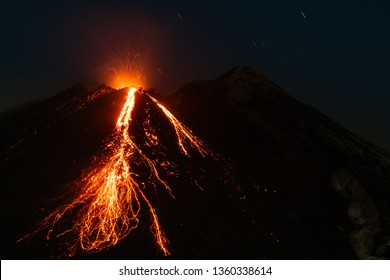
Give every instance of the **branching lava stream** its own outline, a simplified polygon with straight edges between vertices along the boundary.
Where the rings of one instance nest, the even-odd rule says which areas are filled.
[[[70,256],[79,248],[87,252],[96,252],[114,245],[127,236],[139,225],[141,206],[146,206],[151,218],[151,231],[158,247],[165,256],[170,254],[168,247],[169,242],[159,221],[157,212],[144,190],[149,186],[142,184],[139,180],[139,175],[132,165],[134,157],[140,158],[143,164],[149,169],[151,184],[155,186],[163,186],[168,193],[174,198],[171,188],[160,176],[156,163],[156,159],[146,156],[133,140],[131,128],[132,120],[132,114],[138,95],[144,95],[161,110],[176,132],[178,147],[185,156],[189,156],[189,146],[198,151],[204,158],[208,153],[207,148],[193,133],[174,117],[172,113],[157,100],[144,91],[131,87],[128,92],[126,101],[117,120],[113,136],[116,141],[112,149],[112,155],[101,165],[94,167],[79,180],[73,184],[78,194],[74,200],[59,207],[45,218],[37,230],[21,239],[23,239],[48,228],[47,239],[53,236],[59,237],[67,233],[71,232],[77,236],[77,241],[70,247]],[[68,215],[76,217],[72,220],[72,226],[57,233],[57,224]],[[149,138],[154,136],[150,134],[144,134]],[[152,142],[157,139],[148,139]]]

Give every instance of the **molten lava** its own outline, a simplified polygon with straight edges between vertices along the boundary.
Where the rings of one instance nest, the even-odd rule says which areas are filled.
[[[101,159],[98,163],[79,180],[72,185],[77,193],[76,198],[68,203],[61,206],[45,218],[41,225],[33,234],[48,228],[47,240],[54,234],[58,237],[71,232],[76,235],[78,240],[70,249],[70,255],[74,254],[80,246],[82,250],[89,252],[96,252],[114,245],[127,236],[138,226],[142,207],[146,207],[151,219],[151,231],[158,247],[165,256],[170,254],[168,247],[169,242],[158,219],[157,211],[144,191],[149,187],[161,185],[173,197],[172,191],[168,183],[161,178],[156,158],[151,158],[144,154],[140,148],[134,141],[131,129],[132,121],[132,113],[137,100],[137,96],[143,95],[161,110],[176,132],[178,147],[185,156],[189,156],[189,146],[197,150],[203,157],[209,154],[204,144],[165,107],[156,99],[143,91],[132,87],[128,92],[125,103],[119,115],[112,137],[113,141],[109,143],[106,150],[111,151],[110,157]],[[141,164],[148,168],[150,175],[146,184],[140,180],[141,176],[133,166]],[[57,224],[66,216],[73,217],[72,226],[65,229],[57,230]],[[150,143],[154,143],[158,148],[159,138],[151,132],[152,128],[144,127],[145,135]]]

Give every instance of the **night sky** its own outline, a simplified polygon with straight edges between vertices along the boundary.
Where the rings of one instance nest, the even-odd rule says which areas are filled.
[[[106,83],[107,69],[123,58],[136,57],[146,72],[147,85],[165,94],[175,91],[185,83],[197,79],[213,79],[234,66],[249,66],[265,74],[296,98],[315,107],[360,136],[390,151],[390,87],[388,82],[390,71],[390,1],[328,1],[187,1],[82,1],[18,1],[2,0],[0,6],[1,37],[0,54],[1,67],[0,84],[0,111],[34,100],[51,96],[77,83]]]

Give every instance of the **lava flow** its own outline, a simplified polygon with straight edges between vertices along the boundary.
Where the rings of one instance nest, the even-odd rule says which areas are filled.
[[[77,242],[70,248],[70,255],[74,254],[79,247],[86,252],[96,252],[114,245],[127,236],[138,226],[140,217],[141,208],[145,207],[150,214],[151,224],[151,231],[158,247],[165,256],[170,254],[168,247],[169,242],[159,221],[157,211],[144,191],[151,186],[162,186],[174,198],[172,191],[168,183],[161,178],[156,158],[148,157],[135,142],[131,131],[132,119],[132,114],[138,96],[144,96],[161,110],[176,132],[178,147],[185,156],[189,156],[189,146],[198,151],[204,158],[208,153],[207,148],[193,133],[174,117],[172,113],[157,100],[141,89],[130,88],[124,105],[117,120],[114,132],[106,150],[111,151],[111,157],[103,158],[79,180],[71,186],[76,189],[77,196],[74,200],[61,206],[45,218],[40,226],[33,234],[48,228],[47,239],[54,235],[58,237],[68,233],[73,233],[76,237]],[[150,172],[146,184],[141,179],[138,169],[133,166],[143,165]],[[150,142],[158,143],[158,137],[152,133],[147,133],[153,129],[144,126],[145,135]],[[73,217],[72,224],[64,229],[57,224],[62,224],[65,216]]]

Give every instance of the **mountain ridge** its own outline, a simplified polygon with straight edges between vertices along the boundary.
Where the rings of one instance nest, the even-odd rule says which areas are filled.
[[[259,142],[269,148],[272,144],[264,140],[265,134],[275,142],[280,141],[297,148],[311,150],[322,149],[324,153],[332,153],[336,159],[332,165],[333,169],[330,181],[335,182],[338,172],[345,175],[343,170],[348,170],[356,182],[367,180],[366,176],[377,182],[368,188],[368,191],[384,216],[381,230],[389,233],[389,225],[386,216],[390,210],[388,199],[390,195],[389,189],[390,167],[389,153],[382,149],[360,138],[312,107],[302,103],[290,96],[281,88],[256,71],[246,67],[235,67],[213,81],[197,81],[187,84],[171,97],[171,103],[174,108],[178,108],[179,115],[196,130],[202,134],[202,127],[213,121],[213,115],[223,114],[236,121],[241,118],[235,126],[239,127],[244,123],[253,123],[252,127],[239,136],[246,137],[251,134],[250,130],[255,127],[258,131],[257,138],[264,138]],[[224,102],[229,109],[215,112],[204,110],[201,114],[207,114],[202,123],[198,124],[200,117],[190,110],[190,104],[197,104],[197,94],[203,97],[203,103]],[[216,143],[221,140],[217,134],[209,136],[205,132],[204,137],[209,138]],[[225,137],[234,139],[234,135],[227,128],[222,131]],[[250,155],[251,151],[246,151],[247,157],[251,163],[257,161]],[[365,258],[369,257],[366,252],[360,252],[361,257]],[[389,246],[388,240],[385,238],[383,247]],[[227,148],[234,151],[233,144]],[[262,157],[261,150],[256,156]],[[267,159],[272,162],[271,154]],[[217,91],[220,96],[214,96]],[[349,199],[356,201],[357,197]],[[240,145],[245,146],[244,140]],[[283,154],[277,152],[273,154]]]
[[[187,174],[181,179],[169,179],[174,185],[173,190],[177,199],[173,201],[158,192],[153,196],[172,247],[172,258],[213,258],[322,259],[388,259],[390,242],[389,194],[390,162],[388,153],[361,139],[315,109],[298,101],[265,76],[250,68],[237,67],[210,81],[199,80],[186,84],[172,95],[162,96],[151,89],[144,91],[158,99],[215,152],[216,162],[194,158],[178,161],[180,153],[174,147],[175,137],[169,123],[162,121],[157,107],[150,107],[148,98],[143,97],[142,106],[135,107],[134,142],[144,146],[143,126],[147,120],[156,125],[152,129],[165,142],[164,154],[176,160],[177,174]],[[2,188],[2,221],[8,230],[2,232],[2,246],[6,258],[52,258],[63,245],[60,240],[44,241],[38,236],[25,244],[15,243],[15,239],[33,227],[37,216],[43,216],[51,206],[47,201],[55,193],[82,174],[81,170],[89,168],[99,156],[107,157],[102,147],[115,127],[117,118],[125,99],[127,88],[117,91],[104,85],[94,88],[77,85],[53,97],[0,119],[0,128],[6,132],[0,139],[1,168],[6,188]],[[92,255],[82,253],[78,258],[161,258],[148,237],[148,224],[143,222],[139,230],[112,248]]]

